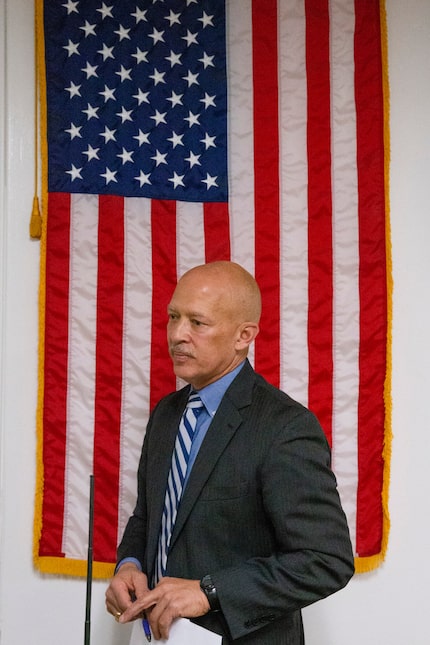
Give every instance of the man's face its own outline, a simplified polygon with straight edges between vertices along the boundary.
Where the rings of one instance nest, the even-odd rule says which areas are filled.
[[[198,389],[202,388],[220,378],[238,365],[243,358],[243,354],[237,351],[240,325],[233,315],[231,298],[228,287],[207,279],[203,281],[197,277],[188,276],[179,282],[168,307],[168,316],[167,335],[170,355],[172,359],[175,374]]]

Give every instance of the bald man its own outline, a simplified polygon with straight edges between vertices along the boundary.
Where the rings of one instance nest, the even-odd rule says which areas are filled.
[[[167,638],[173,620],[183,616],[222,636],[223,645],[234,643],[269,645],[298,645],[304,643],[301,608],[342,589],[354,572],[349,532],[330,465],[329,448],[318,421],[311,412],[256,374],[247,359],[249,348],[258,333],[261,308],[260,290],[254,278],[237,263],[215,262],[193,268],[180,278],[168,307],[167,338],[175,374],[189,385],[163,398],[155,408],[148,423],[139,466],[137,503],[119,547],[116,573],[106,592],[106,609],[124,624],[145,614],[155,638]],[[160,537],[162,523],[165,534],[165,505],[176,440],[190,393],[203,405],[198,416],[174,521],[164,546]]]

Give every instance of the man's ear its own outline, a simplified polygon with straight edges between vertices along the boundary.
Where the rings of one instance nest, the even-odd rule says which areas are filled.
[[[245,322],[240,325],[239,330],[238,338],[236,344],[237,349],[242,350],[248,347],[253,342],[257,335],[259,331],[259,325],[254,322]]]

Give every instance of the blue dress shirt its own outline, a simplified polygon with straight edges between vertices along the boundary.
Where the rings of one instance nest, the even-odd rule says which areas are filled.
[[[198,417],[191,448],[183,490],[187,484],[192,468],[198,453],[212,420],[227,389],[243,367],[244,361],[233,370],[216,381],[197,391],[204,405],[202,411]],[[132,562],[141,570],[140,562],[135,558],[128,557],[122,560],[117,564],[116,571],[127,562]]]

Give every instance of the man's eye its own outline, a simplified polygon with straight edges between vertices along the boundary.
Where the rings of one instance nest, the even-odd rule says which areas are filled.
[[[201,326],[203,323],[201,321],[194,319],[193,318],[192,323],[193,325],[197,326]]]

